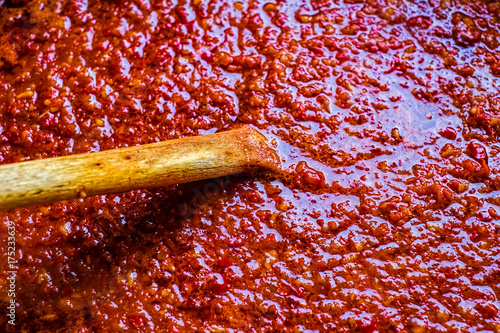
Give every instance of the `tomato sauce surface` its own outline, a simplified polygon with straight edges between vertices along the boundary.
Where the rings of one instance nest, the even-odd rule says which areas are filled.
[[[170,332],[193,331],[220,332],[302,331],[359,332],[471,332],[500,330],[500,197],[499,155],[500,113],[500,3],[493,1],[419,0],[290,0],[286,1],[162,0],[52,0],[0,0],[0,164],[118,148],[221,131],[240,124],[252,124],[267,136],[282,158],[281,172],[234,176],[158,189],[142,190],[1,212],[0,248],[7,252],[8,224],[14,222],[16,230],[16,326],[7,324],[9,277],[6,257],[2,254],[0,277],[0,322],[8,331],[75,332]]]

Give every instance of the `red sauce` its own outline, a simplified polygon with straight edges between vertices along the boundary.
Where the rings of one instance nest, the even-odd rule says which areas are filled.
[[[0,213],[2,225],[1,249],[7,250],[8,222],[15,221],[18,274],[16,282],[16,326],[8,325],[6,313],[0,320],[11,331],[115,332],[125,329],[140,331],[273,331],[298,330],[374,332],[467,332],[500,330],[499,163],[500,5],[493,1],[322,1],[231,2],[218,0],[166,1],[45,1],[1,0],[0,11],[0,164],[102,150],[221,131],[239,123],[251,123],[266,134],[283,156],[283,172],[269,175],[237,176],[153,190],[89,198]],[[9,303],[6,258],[0,272],[0,307],[5,310]]]

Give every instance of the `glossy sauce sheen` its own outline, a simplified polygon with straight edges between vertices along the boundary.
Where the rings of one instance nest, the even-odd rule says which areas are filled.
[[[109,149],[220,131],[241,123],[253,124],[265,134],[282,156],[283,171],[255,176],[236,176],[155,190],[96,197],[0,213],[2,225],[1,249],[7,249],[7,221],[16,222],[18,263],[16,326],[7,329],[54,332],[185,331],[233,331],[444,332],[500,331],[499,164],[500,104],[499,3],[486,1],[319,0],[303,1],[148,1],[40,1],[4,0],[0,8],[0,164]],[[9,303],[6,267],[0,271],[0,308],[5,309]]]

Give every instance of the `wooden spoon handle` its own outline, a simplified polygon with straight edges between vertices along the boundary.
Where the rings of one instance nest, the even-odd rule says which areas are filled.
[[[273,150],[267,145],[266,138],[250,126],[246,125],[237,129],[219,133],[185,138],[131,147],[93,153],[89,153],[0,165],[0,209],[6,209],[97,195],[123,192],[135,189],[158,187],[218,177],[266,168],[276,163],[276,156]]]

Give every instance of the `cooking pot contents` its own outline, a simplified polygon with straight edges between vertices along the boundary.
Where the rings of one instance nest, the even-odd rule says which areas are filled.
[[[281,158],[282,172],[227,176],[190,183],[85,198],[0,212],[2,261],[0,273],[0,322],[8,331],[65,332],[186,332],[197,331],[220,332],[304,331],[343,332],[471,332],[500,330],[499,164],[500,4],[494,1],[419,0],[282,0],[278,1],[170,0],[0,0],[0,164],[5,164],[96,152],[222,132],[247,123],[264,133]]]

